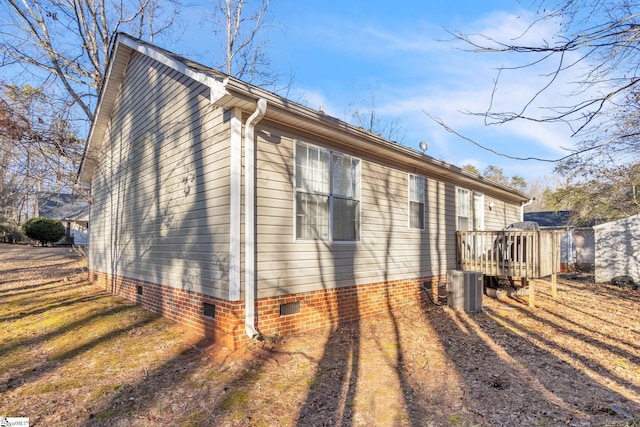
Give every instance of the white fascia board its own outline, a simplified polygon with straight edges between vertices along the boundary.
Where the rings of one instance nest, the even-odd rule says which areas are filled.
[[[92,172],[86,173],[87,166],[91,161],[89,156],[93,155],[92,150],[96,149],[94,139],[101,139],[103,135],[113,105],[104,105],[104,95],[109,91],[118,89],[120,81],[119,77],[114,80],[114,64],[118,63],[117,59],[124,53],[129,55],[128,49],[141,53],[205,85],[210,88],[210,100],[212,104],[229,95],[226,89],[227,79],[214,77],[205,73],[196,71],[185,64],[148,45],[139,42],[123,33],[119,33],[114,44],[114,48],[105,74],[104,81],[95,113],[77,176],[79,182],[88,183]]]
[[[227,95],[226,86],[226,78],[217,78],[191,68],[182,62],[172,58],[148,45],[139,43],[139,42],[130,38],[123,34],[120,43],[125,45],[138,52],[150,57],[159,62],[197,81],[210,88],[210,100],[212,104]]]
[[[89,183],[90,177],[84,177],[84,172],[87,165],[87,158],[92,155],[93,141],[97,133],[100,138],[104,135],[103,115],[105,106],[103,102],[105,93],[110,89],[113,77],[113,68],[117,61],[116,60],[121,53],[120,43],[118,43],[119,35],[114,46],[115,46],[106,70],[97,105],[91,125],[80,166],[78,170],[77,181],[85,185]],[[111,109],[112,105],[106,107]]]

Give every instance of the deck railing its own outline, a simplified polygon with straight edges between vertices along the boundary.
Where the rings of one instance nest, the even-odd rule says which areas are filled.
[[[494,276],[516,276],[531,279],[541,278],[557,273],[560,266],[560,236],[557,232],[546,231],[511,230],[507,231],[457,231],[457,261],[459,270],[480,271],[485,275]]]

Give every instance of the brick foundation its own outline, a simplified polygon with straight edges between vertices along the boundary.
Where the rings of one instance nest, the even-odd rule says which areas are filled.
[[[358,318],[380,314],[407,304],[419,302],[421,286],[437,290],[441,278],[436,277],[407,280],[390,281],[325,290],[321,290],[275,297],[259,298],[256,306],[257,328],[262,335],[285,335],[333,325],[342,322],[357,320]],[[111,293],[120,296],[157,314],[186,325],[201,335],[209,337],[231,348],[236,348],[249,342],[250,338],[244,332],[244,301],[230,301],[193,292],[120,276],[114,277],[98,272],[89,272],[90,280]],[[292,314],[281,314],[281,304],[299,303],[299,312]],[[215,315],[204,316],[204,303],[214,306]]]

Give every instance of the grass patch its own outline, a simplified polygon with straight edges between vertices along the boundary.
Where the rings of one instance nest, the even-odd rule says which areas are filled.
[[[82,387],[86,380],[84,377],[71,377],[55,381],[42,383],[32,386],[27,389],[20,391],[23,393],[28,393],[27,395],[34,393],[41,394],[60,392],[74,389]]]
[[[201,411],[199,412],[195,412],[179,418],[177,421],[177,425],[184,427],[198,427],[203,426],[207,419],[207,414]]]
[[[105,421],[123,414],[108,408],[121,392],[122,384],[138,382],[175,357],[185,346],[183,328],[176,328],[174,323],[154,315],[119,298],[107,294],[97,287],[87,282],[84,274],[53,280],[55,273],[46,271],[47,280],[35,279],[0,288],[0,384],[6,384],[5,390],[0,390],[0,414],[4,416],[24,416],[27,412],[35,420],[48,417],[54,404],[45,404],[63,399],[81,419],[89,415],[91,407],[101,411],[91,417],[95,420]]]
[[[112,385],[108,384],[105,384],[92,388],[86,395],[84,402],[88,407],[92,407],[94,404],[99,403],[103,399],[107,397],[114,396],[120,388],[121,386],[120,384]]]
[[[245,405],[249,400],[249,395],[246,391],[242,390],[231,390],[225,397],[220,404],[219,408],[223,410],[230,411],[242,410],[243,405]]]
[[[394,418],[396,423],[401,424],[405,423],[409,423],[411,420],[410,416],[408,414],[404,413],[397,413]]]
[[[116,410],[110,409],[105,409],[105,410],[98,412],[95,416],[96,419],[100,421],[104,421],[108,420],[112,418],[118,414]]]
[[[448,422],[452,424],[457,424],[461,422],[461,416],[459,415],[452,415],[447,418]]]

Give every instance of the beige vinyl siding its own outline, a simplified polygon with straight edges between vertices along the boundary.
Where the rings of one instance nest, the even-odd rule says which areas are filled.
[[[489,197],[485,197],[485,206],[484,210],[485,216],[485,230],[491,231],[494,230],[501,230],[513,223],[521,221],[521,211],[519,205],[509,204],[497,199]],[[491,210],[488,205],[491,201],[495,204]]]
[[[444,274],[448,268],[455,268],[455,186],[430,177],[424,170],[419,172],[425,179],[426,195],[425,218],[425,230],[408,229],[408,172],[414,172],[375,162],[360,153],[343,152],[361,160],[361,241],[354,242],[295,241],[294,222],[294,190],[293,183],[295,138],[282,132],[277,144],[258,137],[257,170],[257,268],[259,296],[261,297],[359,284]],[[329,147],[320,141],[299,138],[304,142]],[[276,135],[278,130],[267,128],[265,134]]]
[[[211,106],[208,99],[208,88],[150,58],[133,53],[108,128],[98,166],[92,181],[91,234],[90,257],[91,268],[95,270],[193,290],[220,297],[228,297],[229,241],[229,127],[224,123],[222,110]]]

